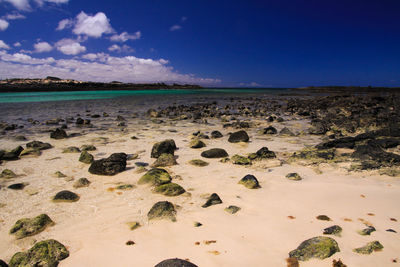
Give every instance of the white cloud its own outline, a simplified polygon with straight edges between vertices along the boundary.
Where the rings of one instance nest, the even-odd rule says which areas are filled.
[[[4,51],[0,51],[0,78],[23,77],[39,77],[54,76],[79,80],[90,81],[109,81],[118,80],[124,82],[147,83],[153,82],[180,83],[186,83],[208,85],[218,84],[221,80],[206,78],[200,78],[190,74],[182,74],[174,70],[169,64],[167,60],[161,59],[145,59],[132,56],[120,57],[113,57],[103,53],[83,55],[84,60],[72,59],[64,59],[56,60],[53,58],[35,58],[28,55],[19,53],[13,54],[9,54]]]
[[[24,19],[27,17],[19,13],[15,12],[14,13],[8,14],[7,14],[4,16],[2,17],[8,20]]]
[[[108,48],[109,51],[114,52],[123,52],[127,53],[134,52],[134,48],[133,50],[130,46],[126,45],[120,46],[116,44],[113,45]]]
[[[118,45],[115,44],[111,46],[107,49],[112,52],[116,51],[120,51],[121,49],[122,48]]]
[[[0,19],[0,31],[3,31],[7,29],[9,25],[9,24],[6,20]]]
[[[20,47],[21,45],[21,43],[20,42],[16,42],[15,44],[14,42],[14,47]]]
[[[57,4],[62,4],[67,3],[70,1],[68,0],[35,0],[36,4],[39,6],[43,6],[44,4],[44,2],[54,3]]]
[[[34,52],[39,53],[48,52],[52,50],[53,48],[49,43],[45,42],[40,42],[35,44],[34,43],[34,48],[35,48]]]
[[[25,11],[30,10],[31,6],[30,8],[29,1],[27,0],[2,0],[9,3],[13,5],[13,6],[19,10],[23,10]]]
[[[110,37],[110,40],[116,42],[125,42],[129,40],[136,40],[141,38],[141,33],[142,32],[138,31],[133,34],[129,34],[126,32],[124,32],[119,35],[116,34]]]
[[[179,25],[174,25],[170,27],[170,31],[176,31],[181,29],[182,27]]]
[[[82,11],[81,13],[77,15],[76,20],[75,26],[73,32],[78,35],[86,35],[90,37],[98,38],[105,34],[109,33],[113,33],[113,30],[106,15],[102,12],[98,12],[95,16],[91,16]]]
[[[10,49],[10,48],[4,41],[0,40],[0,49]]]
[[[80,45],[80,43],[72,39],[62,39],[56,43],[57,50],[67,55],[76,55],[80,53],[82,53],[86,51],[86,47]]]
[[[61,20],[59,23],[57,28],[55,29],[59,31],[61,30],[65,30],[63,29],[72,27],[73,23],[73,21],[69,19],[63,19],[65,20]]]

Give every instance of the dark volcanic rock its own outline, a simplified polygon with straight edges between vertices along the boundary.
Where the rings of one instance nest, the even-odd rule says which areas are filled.
[[[249,141],[249,137],[246,131],[242,130],[241,131],[235,132],[230,135],[228,140],[230,143],[247,142]]]
[[[249,174],[249,175],[244,176],[239,182],[239,184],[241,184],[250,189],[255,189],[260,188],[259,182],[255,176]]]
[[[389,167],[397,165],[400,165],[400,155],[384,151],[379,145],[378,143],[373,140],[369,140],[366,145],[360,145],[356,146],[355,151],[351,156],[351,157],[360,161],[362,165],[362,169],[374,169],[382,167]]]
[[[263,129],[263,134],[272,134],[270,135],[276,134],[278,133],[277,129],[272,126],[270,126],[268,127]]]
[[[14,190],[23,190],[26,185],[27,184],[21,183],[18,183],[10,185],[9,184],[8,188]]]
[[[174,152],[177,148],[175,143],[174,140],[170,139],[168,139],[161,142],[159,142],[153,145],[151,153],[151,157],[153,158],[157,158],[162,154],[167,153],[165,154],[170,154],[174,155]]]
[[[168,172],[166,170],[159,168],[155,168],[150,170],[139,179],[138,184],[140,185],[142,184],[159,185],[170,183],[172,179]]]
[[[76,188],[88,187],[89,186],[91,182],[86,178],[81,178],[79,179],[74,183],[73,187]]]
[[[156,219],[169,219],[172,221],[176,221],[176,211],[173,204],[171,202],[165,201],[161,201],[156,203],[155,203],[148,213],[147,215],[149,220]]]
[[[55,240],[44,240],[46,241],[41,241],[35,244],[32,248],[25,252],[19,252],[15,254],[11,259],[9,263],[10,267],[34,266],[53,267],[57,267],[59,262],[60,261],[68,257],[69,253],[65,246],[59,242]]]
[[[218,138],[222,138],[223,136],[221,132],[217,131],[212,131],[211,134],[211,138],[217,139]]]
[[[46,143],[39,141],[33,141],[26,144],[27,149],[28,148],[32,148],[40,150],[44,150],[52,148],[52,145],[48,143]]]
[[[100,175],[114,175],[123,171],[126,169],[126,165],[127,155],[124,153],[114,153],[107,158],[93,161],[89,169],[89,172],[93,174]]]
[[[157,267],[196,267],[198,266],[187,261],[180,259],[176,258],[174,259],[168,259],[161,262],[154,266]]]
[[[19,239],[37,234],[43,231],[46,227],[51,225],[54,224],[54,223],[47,214],[42,214],[38,216],[33,218],[25,218],[18,220],[12,228],[11,227],[10,234],[11,234],[15,235],[17,239]]]
[[[7,263],[0,259],[0,267],[9,267]]]
[[[342,232],[342,228],[338,225],[333,225],[333,226],[326,228],[323,230],[323,234],[329,235],[333,235],[340,236],[341,232]]]
[[[377,230],[372,226],[368,226],[368,227],[362,230],[361,230],[357,232],[361,235],[369,235],[373,232]]]
[[[229,156],[227,152],[223,149],[218,148],[214,148],[209,150],[208,150],[201,153],[201,156],[207,158],[220,158],[227,157]]]
[[[208,199],[205,204],[202,205],[203,208],[206,208],[210,206],[223,203],[219,196],[215,193],[213,193]]]
[[[24,149],[20,146],[19,146],[14,149],[10,151],[4,152],[1,158],[3,160],[9,161],[18,160],[21,153]]]
[[[53,201],[58,202],[75,202],[79,200],[79,196],[76,194],[72,192],[67,190],[64,190],[59,192],[53,197]]]
[[[64,139],[68,137],[65,131],[60,128],[57,128],[57,129],[51,132],[50,137],[50,138],[57,139]]]
[[[267,159],[276,158],[276,154],[272,151],[270,151],[267,147],[263,147],[256,152],[257,157],[255,158],[260,159]]]
[[[320,237],[315,237],[304,241],[299,245],[297,249],[294,250],[289,253],[289,257],[297,258],[297,259],[302,261],[306,261],[312,258],[324,259],[329,257],[337,252],[340,252],[337,242],[333,239],[328,237],[318,236]]]

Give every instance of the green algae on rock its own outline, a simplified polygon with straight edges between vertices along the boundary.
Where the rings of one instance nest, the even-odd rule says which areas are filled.
[[[251,189],[255,189],[260,188],[259,182],[255,176],[249,174],[242,178],[238,183],[243,185],[247,188]]]
[[[81,152],[79,148],[74,146],[70,146],[72,147],[68,147],[64,149],[63,149],[62,153],[79,153]]]
[[[115,188],[118,190],[130,190],[134,188],[134,185],[130,184],[121,184],[123,185],[119,185]]]
[[[73,187],[76,188],[88,187],[89,186],[91,182],[86,178],[81,178],[79,179],[74,183]]]
[[[375,251],[380,251],[384,248],[382,244],[378,241],[373,241],[371,242],[370,242],[364,246],[359,248],[354,249],[353,251],[360,254],[370,254]]]
[[[318,215],[316,218],[316,219],[326,221],[331,221],[331,219],[326,215]]]
[[[186,192],[184,188],[179,185],[175,183],[169,183],[161,185],[160,185],[154,188],[153,192],[162,194],[166,196],[177,196],[182,194]]]
[[[196,149],[206,147],[206,144],[202,141],[197,138],[194,138],[194,140],[193,138],[189,144],[189,147],[192,148]]]
[[[337,252],[340,252],[337,242],[333,239],[329,237],[319,236],[320,237],[315,237],[304,241],[299,245],[297,249],[294,250],[289,253],[289,257],[297,258],[297,259],[302,261],[306,261],[312,258],[324,259],[329,257]]]
[[[301,176],[297,173],[290,173],[286,175],[286,178],[290,180],[297,181],[298,181],[302,180]]]
[[[80,197],[76,194],[72,192],[67,190],[65,190],[58,192],[53,198],[53,202],[74,202],[78,201]]]
[[[47,214],[41,214],[36,217],[32,218],[25,218],[18,220],[12,228],[11,227],[10,234],[11,234],[15,235],[17,239],[20,239],[29,236],[35,235],[43,231],[46,227],[54,224],[54,223]]]
[[[231,205],[224,209],[225,211],[231,214],[235,214],[236,213],[240,210],[241,210],[241,208],[233,205]]]
[[[199,159],[192,159],[194,160],[190,160],[188,163],[194,166],[200,167],[204,167],[209,165],[209,163]]]
[[[10,179],[15,178],[18,176],[12,171],[8,169],[5,169],[1,172],[0,177],[1,178]]]
[[[357,232],[361,235],[369,235],[373,232],[377,230],[372,226],[368,226],[368,227],[362,230],[361,230]]]
[[[148,213],[147,216],[149,220],[158,219],[168,219],[174,222],[176,221],[176,211],[174,206],[171,202],[165,201],[161,201],[156,203],[155,203]]]
[[[88,150],[85,150],[80,154],[79,161],[86,164],[91,164],[94,160],[93,154],[92,156],[91,154],[86,151]]]
[[[37,157],[41,155],[41,151],[39,149],[33,148],[26,148],[21,152],[20,157],[29,157],[27,156]]]
[[[175,159],[174,155],[170,154],[162,153],[151,166],[154,167],[165,167],[170,166],[177,165],[177,163]]]
[[[81,151],[95,151],[97,148],[95,146],[91,145],[82,145],[80,148]]]
[[[66,175],[59,171],[56,171],[54,174],[55,177],[57,178],[61,178],[68,177]]]
[[[132,230],[132,231],[142,226],[140,224],[139,222],[128,222],[127,224],[130,230]]]
[[[152,148],[151,154],[151,158],[157,158],[163,154],[165,153],[174,155],[174,152],[177,148],[174,140],[172,139],[168,139],[161,142],[155,143]]]
[[[172,179],[168,172],[166,170],[158,168],[154,168],[145,173],[139,180],[138,183],[139,185],[143,184],[160,185],[170,183]]]
[[[251,160],[248,158],[241,156],[237,154],[236,154],[231,157],[231,160],[233,164],[242,165],[251,165]]]
[[[69,256],[69,252],[64,245],[57,241],[52,239],[48,240],[37,242],[32,248],[25,252],[19,252],[15,254],[11,259],[9,263],[9,267],[23,267],[34,266],[53,267],[57,267],[59,262]]]
[[[201,206],[204,208],[206,208],[210,206],[223,203],[219,196],[217,195],[219,194],[214,193],[213,194],[212,193],[208,199],[207,199],[206,203]]]

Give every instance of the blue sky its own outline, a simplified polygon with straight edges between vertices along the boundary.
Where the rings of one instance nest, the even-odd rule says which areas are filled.
[[[116,0],[111,1],[73,0],[0,0],[0,78],[55,76],[81,80],[139,82],[195,83],[210,86],[240,86],[295,87],[315,85],[347,85],[400,86],[400,0],[343,0],[329,1],[297,0],[263,1],[167,0],[128,1]]]

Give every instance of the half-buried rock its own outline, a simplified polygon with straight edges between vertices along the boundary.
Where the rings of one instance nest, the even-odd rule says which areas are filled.
[[[235,155],[231,157],[231,161],[233,164],[240,165],[251,165],[251,161],[250,159],[240,155],[236,154]]]
[[[59,242],[55,240],[50,239],[36,243],[32,248],[25,252],[19,252],[14,255],[9,262],[9,266],[12,267],[33,266],[54,267],[58,266],[59,261],[63,260],[69,256],[69,252],[64,245]]]
[[[375,251],[380,251],[384,248],[382,244],[378,241],[373,241],[371,242],[370,242],[366,245],[362,247],[354,249],[353,251],[360,254],[370,254]]]
[[[76,194],[72,192],[67,190],[64,190],[59,192],[54,196],[53,201],[56,202],[74,202],[78,201],[80,197]]]
[[[201,156],[207,158],[222,158],[227,157],[229,156],[227,152],[223,149],[219,148],[212,148],[214,149],[207,150],[201,153]]]
[[[79,161],[86,164],[91,164],[94,160],[93,154],[92,156],[89,152],[86,151],[88,150],[85,150],[80,154]]]
[[[91,182],[86,178],[80,178],[74,183],[73,187],[76,188],[88,187],[89,186]]]
[[[290,173],[286,175],[286,178],[290,180],[297,181],[298,181],[302,180],[301,176],[297,173]]]
[[[177,148],[175,143],[173,139],[168,139],[161,142],[159,142],[153,145],[151,153],[151,157],[153,158],[157,158],[163,154],[163,153],[170,154],[174,155],[174,152]]]
[[[328,237],[318,236],[320,237],[316,237],[303,241],[298,247],[298,248],[294,250],[289,253],[289,257],[293,258],[297,258],[297,259],[302,261],[306,261],[312,258],[323,259],[327,258],[331,256],[337,252],[340,252],[337,242],[333,239]]]
[[[243,142],[247,142],[249,141],[249,137],[246,131],[242,130],[237,132],[232,133],[229,137],[228,142],[233,143]]]
[[[29,236],[35,235],[41,232],[48,226],[50,226],[54,224],[54,223],[47,214],[42,214],[38,216],[33,218],[25,218],[18,220],[12,228],[11,227],[10,234],[11,234],[15,235],[17,239],[20,239]]]
[[[189,143],[189,147],[192,148],[196,149],[198,148],[202,148],[206,146],[206,144],[202,141],[196,138],[190,141],[192,142]]]
[[[194,166],[200,167],[204,167],[209,165],[209,163],[199,159],[192,159],[194,160],[190,160],[188,163]]]
[[[51,132],[50,137],[50,138],[57,139],[64,139],[68,137],[66,132],[62,129],[61,128],[57,128],[57,129]]]
[[[169,154],[164,153],[160,155],[152,165],[152,167],[164,167],[176,165],[177,163],[174,156],[175,155]]]
[[[239,182],[239,184],[241,184],[250,189],[256,189],[260,188],[259,182],[255,176],[249,174],[242,178]]]
[[[109,176],[114,175],[123,171],[126,169],[126,165],[127,155],[124,153],[114,153],[107,158],[93,161],[89,169],[89,172],[93,174],[100,175],[107,175]]]
[[[27,149],[28,148],[32,148],[40,150],[44,150],[52,148],[52,145],[48,143],[46,143],[39,141],[33,141],[26,144]]]
[[[173,259],[168,259],[161,262],[154,266],[157,267],[198,267],[198,266],[192,263],[185,260],[180,259],[177,258]]]
[[[215,193],[213,193],[207,200],[205,204],[202,205],[203,208],[206,208],[213,205],[221,204],[223,203],[219,196]]]
[[[7,263],[0,259],[0,267],[9,267]]]
[[[158,219],[168,219],[174,222],[176,221],[176,211],[173,204],[171,202],[165,201],[160,201],[153,205],[153,206],[150,210],[147,215],[149,220]]]
[[[172,179],[168,172],[166,170],[158,168],[155,168],[150,170],[141,177],[138,182],[139,185],[144,184],[157,185],[155,186],[170,183]]]
[[[182,194],[185,193],[185,189],[179,185],[175,183],[169,183],[161,185],[160,185],[154,188],[153,192],[162,194],[166,196],[177,196]]]

